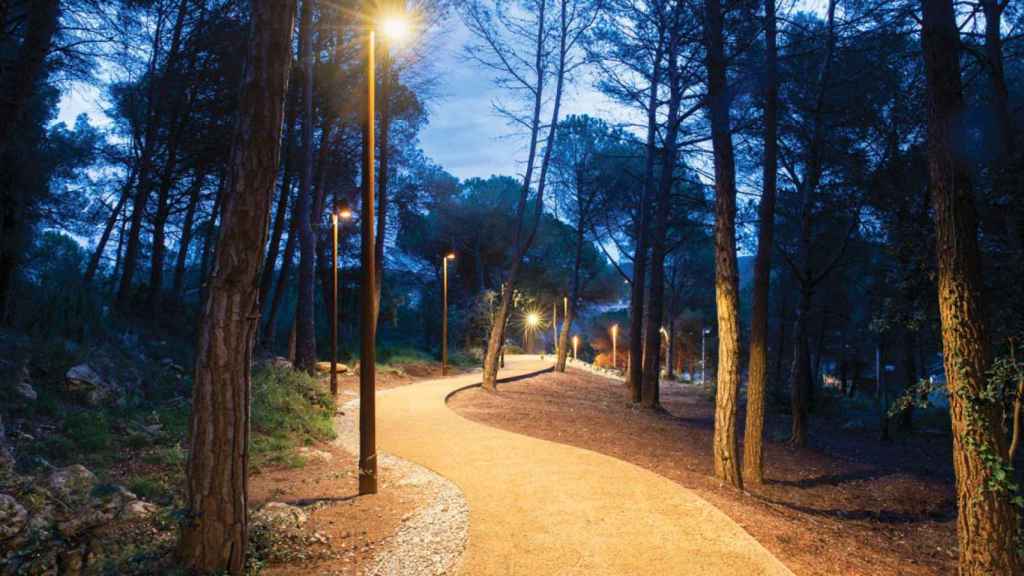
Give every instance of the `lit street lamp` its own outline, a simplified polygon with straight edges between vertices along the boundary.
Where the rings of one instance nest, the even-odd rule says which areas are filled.
[[[617,342],[618,328],[618,324],[614,324],[611,329],[612,333],[613,355],[613,369],[617,369]]]
[[[360,324],[361,339],[360,346],[360,416],[359,495],[373,494],[377,493],[377,465],[375,439],[375,346],[377,307],[375,296],[376,275],[374,216],[375,176],[376,163],[375,156],[375,65],[376,31],[378,27],[387,38],[398,41],[406,33],[408,26],[405,20],[396,15],[390,15],[376,22],[371,21],[368,32],[366,69],[367,89],[367,113],[364,130],[364,158],[362,190],[361,247],[362,280],[360,290],[361,313]]]
[[[553,301],[552,308],[553,315],[552,318],[552,322],[553,344],[554,352],[557,363],[559,341],[558,343],[557,315],[557,303]]]
[[[353,215],[350,209],[343,205],[332,215],[332,246],[333,278],[331,313],[331,372],[330,387],[332,396],[336,398],[338,393],[337,372],[338,355],[337,342],[338,336],[339,286],[338,253],[339,220],[351,220]]]
[[[573,349],[573,361],[577,360],[577,355],[578,349],[579,339],[578,335],[574,335],[572,339]]]
[[[443,300],[442,304],[443,308],[442,319],[442,375],[447,375],[448,371],[448,262],[455,259],[455,253],[450,253],[442,258],[443,276]]]
[[[529,333],[538,327],[540,323],[540,317],[538,313],[534,312],[529,312],[526,317],[524,327],[524,337],[523,342],[524,354],[529,350],[528,344],[529,340],[528,341]]]

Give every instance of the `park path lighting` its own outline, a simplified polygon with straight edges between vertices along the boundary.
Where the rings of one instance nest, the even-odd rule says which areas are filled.
[[[552,327],[554,350],[557,362],[557,358],[559,350],[558,334],[557,323],[557,303],[553,301],[552,308],[553,315],[552,318]]]
[[[701,385],[704,385],[706,382],[706,338],[711,332],[711,328],[704,328],[702,331],[702,339],[701,374]]]
[[[529,349],[529,333],[535,330],[540,325],[540,315],[536,312],[528,312],[525,318],[524,327],[523,347],[525,354]]]
[[[442,375],[448,375],[448,262],[455,259],[455,253],[449,253],[443,257],[442,262],[443,271],[442,326]]]
[[[360,306],[361,310],[360,327],[360,416],[359,495],[373,494],[377,492],[377,467],[375,433],[375,348],[377,305],[375,297],[376,274],[374,214],[375,178],[376,161],[375,156],[375,64],[376,34],[378,29],[390,40],[397,41],[406,35],[409,27],[408,21],[399,14],[393,12],[370,22],[368,28],[366,66],[367,94],[367,106],[364,130],[364,159],[362,188],[361,249],[362,281],[360,289]]]
[[[669,360],[668,356],[670,341],[670,337],[668,332],[664,326],[662,326],[659,331],[665,340],[665,370],[667,374],[669,365]]]
[[[339,225],[341,221],[351,220],[353,216],[352,211],[346,206],[342,204],[332,215],[332,223],[333,227],[332,234],[332,300],[330,312],[331,316],[331,372],[330,387],[332,396],[336,398],[338,394],[337,370],[338,358],[338,348],[337,344],[338,336],[339,286],[339,253],[338,249]]]
[[[614,324],[611,328],[612,336],[612,349],[613,369],[617,369],[617,344],[618,328],[619,328],[618,324]]]
[[[578,335],[574,335],[572,339],[573,351],[573,361],[577,360],[577,356],[578,350],[579,339]]]

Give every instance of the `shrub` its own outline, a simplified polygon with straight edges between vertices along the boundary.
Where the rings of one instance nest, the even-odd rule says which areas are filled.
[[[106,450],[111,444],[112,435],[106,415],[102,412],[78,412],[68,416],[63,427],[65,434],[82,450],[88,453],[100,452]]]
[[[310,375],[284,367],[265,366],[254,369],[252,381],[252,408],[253,454],[264,461],[272,461],[287,457],[282,455],[297,446],[333,439],[335,435],[333,426],[334,402],[330,395]]]

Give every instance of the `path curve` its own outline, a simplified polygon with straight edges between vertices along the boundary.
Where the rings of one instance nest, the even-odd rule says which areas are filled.
[[[447,407],[445,400],[454,391],[479,382],[480,374],[468,374],[382,391],[377,396],[378,449],[420,464],[453,481],[464,493],[470,508],[469,540],[458,573],[466,576],[699,575],[745,576],[749,575],[794,576],[790,571],[735,522],[692,492],[667,479],[635,465],[591,451],[516,434],[467,420]],[[510,356],[500,378],[523,376],[552,366],[534,356]]]

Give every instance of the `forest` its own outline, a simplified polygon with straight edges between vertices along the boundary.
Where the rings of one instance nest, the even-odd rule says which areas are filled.
[[[0,575],[171,574],[523,574],[1024,575],[1024,450],[1020,450],[1024,381],[1024,6],[1010,0],[0,0]]]

